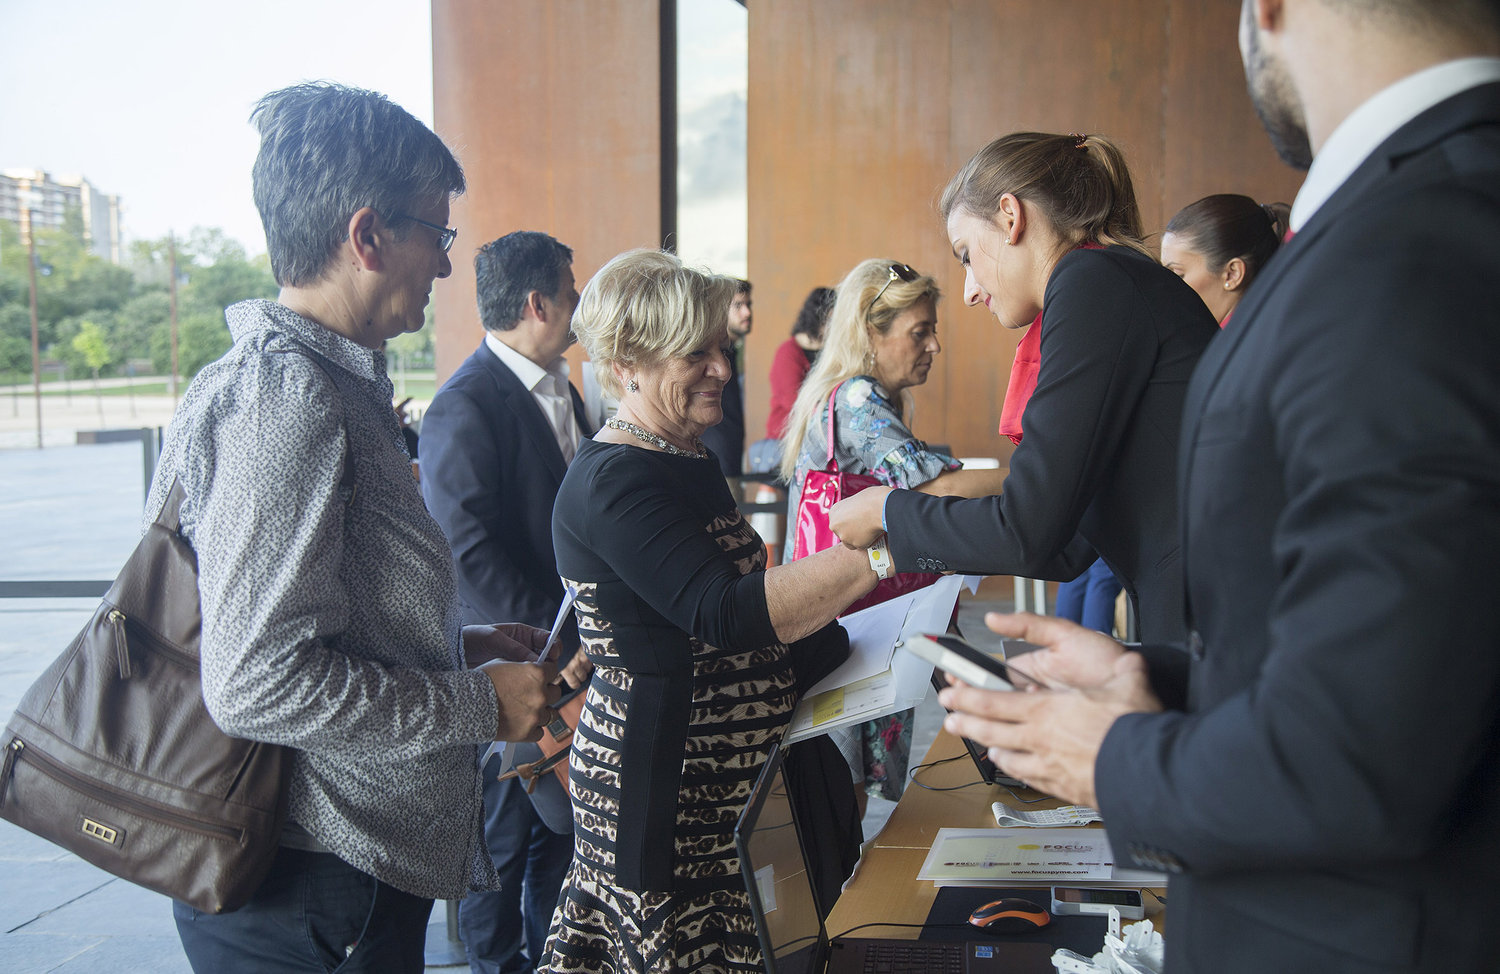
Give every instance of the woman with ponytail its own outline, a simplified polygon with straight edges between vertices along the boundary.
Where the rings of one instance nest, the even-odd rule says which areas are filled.
[[[1161,241],[1161,263],[1191,286],[1223,327],[1266,261],[1277,251],[1287,231],[1290,208],[1286,203],[1259,204],[1248,196],[1216,193],[1183,207],[1168,223]]]
[[[951,180],[940,201],[954,255],[966,267],[965,303],[985,306],[1006,329],[1027,329],[1012,376],[1001,431],[1011,424],[1017,444],[1001,494],[967,499],[872,487],[835,506],[830,524],[847,545],[870,546],[886,531],[890,557],[898,571],[954,571],[1068,580],[1082,572],[1098,553],[1119,577],[1135,606],[1141,636],[1166,641],[1185,634],[1175,486],[1177,443],[1185,388],[1193,367],[1216,329],[1213,318],[1189,288],[1154,260],[1142,242],[1141,220],[1125,159],[1113,142],[1096,136],[1019,133],[998,138],[978,152]]]

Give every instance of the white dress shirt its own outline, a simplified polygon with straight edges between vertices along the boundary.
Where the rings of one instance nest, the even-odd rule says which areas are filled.
[[[1381,143],[1425,110],[1467,89],[1500,80],[1500,58],[1476,57],[1446,62],[1408,76],[1377,93],[1349,114],[1334,131],[1319,151],[1295,200],[1290,217],[1290,228],[1297,233]]]
[[[546,369],[540,366],[496,337],[493,333],[485,332],[485,344],[532,394],[553,432],[565,462],[571,464],[581,435],[574,413],[570,390],[569,375],[570,369],[565,357],[559,356]]]

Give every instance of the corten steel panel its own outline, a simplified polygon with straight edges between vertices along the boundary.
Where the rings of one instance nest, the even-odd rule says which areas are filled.
[[[1163,210],[1160,222],[1152,228],[1159,230],[1180,207],[1212,193],[1233,192],[1250,196],[1262,202],[1292,202],[1305,174],[1281,164],[1256,116],[1245,85],[1237,39],[1239,4],[1226,2],[1201,5],[1201,0],[1173,0],[1172,44],[1169,51],[1164,158]]]
[[[957,291],[948,269],[953,263],[932,206],[947,156],[949,79],[947,16],[902,2],[796,2],[792,0],[752,0],[749,7],[749,260],[756,301],[756,328],[750,339],[747,373],[747,430],[763,434],[767,399],[766,376],[774,347],[784,340],[810,287],[836,284],[861,258],[880,257],[903,261],[939,278],[949,295],[939,308],[941,339],[948,344]],[[929,390],[942,388],[953,358],[946,345],[925,388],[917,390],[916,424],[920,433],[937,442],[945,439],[944,403]]]
[[[580,287],[599,266],[624,249],[662,245],[661,13],[673,0],[432,0],[435,130],[457,153],[465,169],[469,191],[454,202],[451,223],[461,232],[452,252],[454,275],[434,288],[438,374],[440,382],[476,348],[483,334],[475,306],[473,256],[479,246],[507,232],[524,229],[546,231],[574,249],[574,272]],[[582,352],[576,347],[569,352],[577,383]]]
[[[1161,102],[1166,56],[1165,0],[1059,0],[1043,3],[1001,3],[990,0],[969,0],[953,4],[952,33],[954,91],[952,137],[947,178],[981,147],[998,135],[1014,131],[1074,132],[1107,135],[1125,151],[1146,225],[1150,228],[1159,205]],[[1014,351],[1022,332],[1005,330],[982,308],[965,309],[953,318],[962,335],[953,386],[946,391],[953,440],[971,453],[1009,456],[1011,445],[996,433]]]
[[[749,272],[756,285],[757,327],[751,338],[750,372],[762,375],[809,286],[834,282],[864,256],[895,256],[939,277],[947,296],[940,310],[944,348],[926,385],[917,390],[916,432],[929,440],[950,443],[958,454],[1008,456],[1011,448],[995,433],[1018,333],[1002,330],[986,312],[962,306],[962,271],[953,259],[933,204],[944,183],[971,154],[996,135],[1024,129],[1108,134],[1127,152],[1147,232],[1155,232],[1178,207],[1210,191],[1240,191],[1289,200],[1301,179],[1277,163],[1249,106],[1235,40],[1236,3],[1199,4],[1183,0],[910,0],[906,2],[754,0],[750,10],[749,185]],[[749,428],[763,430],[767,395],[763,381],[747,383]]]

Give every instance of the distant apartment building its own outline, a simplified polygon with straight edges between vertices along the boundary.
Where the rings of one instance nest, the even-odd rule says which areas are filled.
[[[31,219],[41,228],[62,228],[67,208],[76,206],[81,214],[85,240],[91,252],[119,264],[121,257],[120,209],[118,196],[101,193],[81,175],[53,175],[42,170],[20,169],[0,169],[0,218],[18,223],[23,234],[28,233]]]

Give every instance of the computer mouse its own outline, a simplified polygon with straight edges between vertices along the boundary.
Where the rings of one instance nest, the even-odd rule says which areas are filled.
[[[984,904],[972,912],[967,922],[990,933],[1022,933],[1033,932],[1049,924],[1052,918],[1047,910],[1030,901],[1016,897],[1009,897]]]

